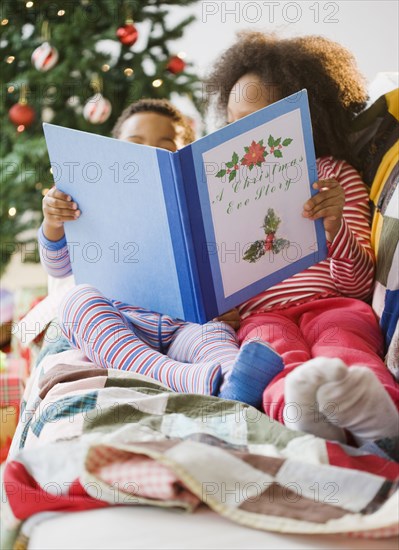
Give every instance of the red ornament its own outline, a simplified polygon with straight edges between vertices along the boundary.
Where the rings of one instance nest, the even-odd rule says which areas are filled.
[[[172,57],[171,57],[167,65],[167,70],[174,74],[176,74],[180,73],[185,70],[186,65],[185,61],[178,56],[174,56]]]
[[[35,112],[32,107],[25,103],[18,103],[13,105],[9,111],[9,118],[14,125],[18,126],[22,125],[26,127],[30,126],[33,122],[35,118]]]
[[[116,32],[116,36],[123,45],[128,46],[132,46],[137,41],[138,37],[138,32],[136,27],[131,23],[126,23],[126,24],[118,28]]]

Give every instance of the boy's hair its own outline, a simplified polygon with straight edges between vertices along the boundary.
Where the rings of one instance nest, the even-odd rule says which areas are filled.
[[[122,125],[125,121],[136,113],[147,112],[160,114],[169,118],[182,128],[182,138],[185,145],[189,144],[195,140],[194,132],[189,123],[188,118],[184,115],[166,99],[141,99],[126,107],[119,117],[112,131],[112,135],[114,138],[118,138],[120,134]]]
[[[207,79],[208,100],[216,94],[218,113],[226,119],[227,105],[230,93],[235,83],[245,74],[254,73],[266,85],[278,86],[279,97],[283,98],[304,88],[308,91],[316,153],[317,157],[329,155],[355,163],[353,152],[349,140],[352,122],[356,114],[364,109],[367,98],[363,78],[358,71],[354,58],[349,51],[337,43],[326,38],[318,36],[307,36],[288,39],[282,39],[272,34],[245,31],[239,34],[236,43],[226,50]]]

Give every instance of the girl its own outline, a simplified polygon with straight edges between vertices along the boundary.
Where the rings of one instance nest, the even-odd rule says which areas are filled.
[[[369,239],[369,212],[367,191],[357,172],[348,162],[354,163],[349,137],[351,120],[365,107],[366,95],[352,55],[338,44],[324,38],[312,36],[290,39],[282,39],[256,32],[243,33],[234,45],[228,49],[217,63],[209,79],[209,88],[216,95],[218,110],[225,122],[232,122],[277,100],[307,88],[311,112],[319,181],[313,185],[319,191],[303,206],[303,216],[312,220],[322,217],[328,243],[328,259],[274,286],[240,306],[241,326],[238,332],[240,344],[256,338],[269,343],[279,356],[283,369],[266,388],[263,395],[263,408],[267,414],[293,428],[331,439],[346,441],[346,429],[358,441],[398,435],[398,418],[399,388],[381,360],[382,340],[378,324],[371,308],[361,300],[369,298],[373,282],[374,259]],[[234,398],[235,388],[231,382],[224,391],[224,396]]]
[[[96,289],[87,285],[78,285],[67,294],[61,306],[60,321],[63,332],[73,346],[79,348],[95,363],[106,368],[124,369],[147,375],[163,383],[175,391],[217,395],[222,381],[226,384],[232,369],[249,371],[245,385],[238,397],[247,403],[260,406],[263,389],[272,375],[276,374],[269,361],[270,348],[261,342],[250,342],[239,351],[235,330],[239,314],[234,310],[227,313],[214,322],[202,326],[188,323],[136,307],[107,299]],[[167,101],[145,99],[130,105],[119,118],[113,131],[116,138],[175,151],[194,140],[193,132],[184,116]],[[64,221],[73,221],[81,215],[78,206],[68,195],[53,187],[43,199],[44,220],[39,232],[39,240],[42,263],[50,275],[63,278],[71,273],[71,265],[63,227]]]

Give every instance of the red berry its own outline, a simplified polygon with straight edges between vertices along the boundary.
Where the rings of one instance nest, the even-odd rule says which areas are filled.
[[[264,250],[267,251],[271,250],[273,246],[275,234],[274,232],[267,234],[264,245]]]

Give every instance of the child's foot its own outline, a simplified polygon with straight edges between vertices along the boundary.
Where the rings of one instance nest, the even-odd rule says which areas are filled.
[[[285,383],[285,394],[286,404],[295,402],[300,406],[302,417],[296,422],[288,418],[289,406],[284,414],[285,424],[295,430],[302,430],[324,438],[345,441],[345,428],[354,436],[356,442],[360,444],[368,440],[374,440],[386,437],[398,436],[399,426],[399,414],[392,400],[380,382],[372,371],[366,367],[358,366],[347,367],[343,362],[337,359],[317,358],[306,363],[287,375]]]
[[[285,425],[291,429],[308,433],[327,439],[345,442],[346,438],[344,429],[337,425],[335,416],[336,406],[330,403],[326,411],[321,408],[317,400],[317,392],[322,385],[330,381],[339,380],[348,368],[340,359],[317,358],[308,361],[287,374],[285,381],[285,405],[283,415]]]
[[[260,409],[262,401],[262,396],[265,388],[275,376],[283,370],[284,366],[282,357],[270,347],[267,343],[256,340],[252,340],[243,345],[233,366],[230,377],[219,394],[221,398],[240,401]]]

